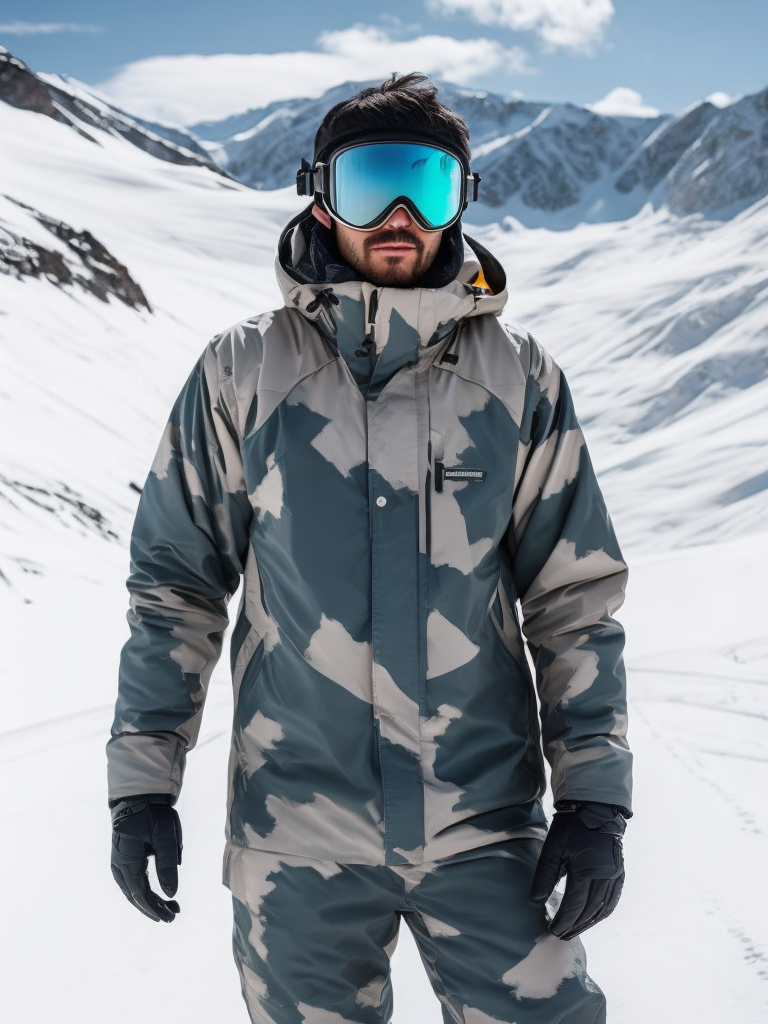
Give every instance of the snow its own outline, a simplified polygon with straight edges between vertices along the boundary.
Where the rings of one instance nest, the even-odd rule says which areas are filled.
[[[473,159],[478,159],[494,151],[507,145],[515,136],[511,134],[500,135],[486,143],[473,147],[472,154]],[[527,129],[521,129],[517,136],[521,134]]]
[[[252,191],[207,171],[157,161],[120,139],[92,129],[97,145],[47,118],[0,104],[3,193],[96,236],[146,291],[152,314],[41,280],[0,278],[0,593],[2,708],[0,727],[0,795],[5,814],[0,874],[6,881],[0,927],[5,976],[0,991],[0,1018],[9,1024],[154,1022],[169,1014],[188,1023],[247,1019],[230,950],[231,906],[220,879],[231,703],[225,655],[214,673],[200,743],[191,755],[180,806],[185,842],[179,897],[183,912],[168,931],[130,909],[110,876],[104,747],[111,719],[118,657],[125,636],[127,543],[137,498],[172,401],[208,338],[232,322],[280,302],[271,264],[279,229],[303,203],[294,194]],[[768,574],[766,320],[768,286],[762,254],[768,229],[768,203],[762,201],[732,219],[708,222],[647,209],[630,221],[554,231],[487,225],[471,231],[501,257],[510,278],[509,318],[531,328],[565,368],[631,572],[624,620],[631,696],[630,737],[637,764],[637,812],[627,831],[628,884],[616,914],[586,936],[591,973],[608,994],[611,1024],[759,1024],[768,1014],[765,874],[768,771],[768,634],[763,585]],[[393,961],[398,1024],[438,1024],[441,1016],[405,926]],[[53,250],[62,245],[25,211],[2,199],[0,224]]]
[[[660,116],[660,111],[656,108],[644,103],[641,94],[632,88],[621,86],[613,89],[600,100],[592,104],[588,104],[587,108],[597,113],[610,116],[628,117],[647,117],[654,118]]]
[[[252,138],[266,128],[276,120],[289,118],[291,113],[290,109],[279,109],[265,117],[252,127],[247,130],[232,135],[230,141],[235,142],[243,142]]]

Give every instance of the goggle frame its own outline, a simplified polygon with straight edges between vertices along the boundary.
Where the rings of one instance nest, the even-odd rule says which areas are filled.
[[[480,175],[470,170],[465,156],[460,152],[427,140],[401,136],[384,137],[380,134],[374,137],[359,139],[340,146],[331,153],[327,161],[321,161],[312,166],[304,158],[296,177],[297,194],[302,195],[319,195],[324,209],[336,221],[357,231],[373,231],[381,227],[397,208],[404,207],[424,232],[436,232],[446,230],[459,220],[470,202],[477,201],[479,194]],[[461,178],[461,193],[457,212],[446,222],[436,227],[429,223],[413,201],[407,196],[401,195],[393,199],[373,220],[362,226],[353,223],[341,215],[335,207],[331,197],[333,170],[336,160],[346,152],[366,146],[387,143],[411,145],[419,145],[445,154],[456,160],[464,172]]]

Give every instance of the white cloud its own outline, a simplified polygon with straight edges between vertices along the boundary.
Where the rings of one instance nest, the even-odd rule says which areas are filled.
[[[65,32],[84,33],[100,33],[105,30],[105,26],[70,23],[36,23],[16,21],[9,23],[0,24],[0,33],[14,35],[56,34]]]
[[[355,67],[367,77],[387,74],[396,68],[403,72],[416,69],[431,73],[439,73],[442,77],[464,85],[479,74],[502,65],[506,73],[532,73],[525,51],[518,47],[506,49],[497,41],[485,38],[460,40],[452,37],[433,35],[426,35],[407,40],[393,38],[380,28],[358,24],[344,30],[323,32],[318,41],[321,49],[330,55],[344,58],[354,63]]]
[[[611,0],[480,0],[428,0],[429,7],[435,12],[449,14],[464,13],[482,24],[495,24],[520,32],[534,32],[549,49],[561,48],[579,51],[589,51],[594,44],[600,41],[603,31],[612,19],[615,9]]]
[[[275,101],[302,96],[319,96],[327,89],[348,80],[356,81],[387,77],[394,69],[404,73],[417,70],[463,84],[498,67],[505,73],[532,74],[525,51],[517,47],[505,48],[498,41],[484,38],[460,40],[445,36],[429,35],[405,40],[394,38],[383,28],[357,24],[345,30],[324,32],[317,41],[318,51],[242,55],[238,54],[155,56],[126,65],[114,76],[96,87],[112,101],[137,116],[183,124],[218,119]]]
[[[617,87],[610,91],[605,97],[593,104],[586,104],[587,108],[599,114],[611,116],[625,116],[650,118],[659,116],[660,111],[656,108],[644,103],[641,94],[635,90],[625,87]]]

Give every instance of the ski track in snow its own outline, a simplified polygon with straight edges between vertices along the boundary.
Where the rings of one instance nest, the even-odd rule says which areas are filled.
[[[591,973],[608,994],[611,1024],[677,1024],[681,1022],[759,1024],[768,1008],[768,948],[761,937],[765,911],[759,905],[766,825],[746,800],[723,783],[665,715],[671,708],[656,696],[656,687],[679,686],[681,678],[692,687],[690,706],[696,707],[695,693],[707,692],[721,674],[711,672],[706,682],[695,673],[629,666],[629,676],[650,676],[656,686],[646,696],[637,682],[629,711],[637,768],[638,804],[626,838],[628,878],[623,900],[615,914],[586,937]],[[126,906],[107,871],[108,823],[100,772],[112,705],[97,705],[5,733],[0,739],[0,751],[26,759],[0,766],[9,829],[29,831],[43,814],[49,836],[72,834],[72,815],[86,837],[67,860],[74,888],[44,886],[47,902],[62,933],[76,925],[77,942],[62,945],[54,977],[89,985],[94,1005],[111,1009],[89,1020],[79,1008],[63,1006],[53,986],[56,1019],[84,1024],[133,1020],[142,1007],[137,993],[116,1010],[109,987],[118,984],[126,962],[138,965],[137,992],[161,994],[164,976],[188,977],[190,956],[205,948],[206,964],[200,972],[212,994],[202,1000],[175,1000],[189,1024],[207,1022],[228,1005],[228,1020],[246,1020],[229,958],[229,904],[226,891],[216,885],[224,837],[211,823],[222,822],[231,704],[225,673],[220,666],[212,682],[200,739],[189,759],[185,788],[179,806],[186,837],[179,898],[184,911],[172,930],[153,928]],[[439,1024],[441,1016],[405,925],[393,963],[398,1021],[404,1024]],[[10,1024],[43,1024],[55,1009],[45,992],[38,995],[37,1009],[28,1006],[28,983],[14,979],[0,995],[0,1011]],[[28,895],[10,892],[3,937],[34,943],[35,920],[28,915]],[[4,854],[8,870],[20,878],[43,876],[48,857],[32,845]],[[102,958],[94,949],[92,936],[109,927],[109,952]],[[735,901],[732,883],[741,873],[755,895]],[[711,974],[702,961],[727,979],[715,993],[701,982]],[[81,955],[83,948],[99,963],[99,980],[95,982]],[[18,766],[23,766],[26,783],[20,800],[13,783]],[[98,893],[92,907],[79,906],[79,890]],[[658,992],[671,999],[669,1017],[659,1012]],[[768,700],[757,680],[748,678],[748,691]],[[709,717],[728,709],[704,706]],[[738,682],[738,668],[724,679],[731,684]],[[737,749],[723,757],[739,758]]]
[[[689,670],[634,667],[633,674],[646,673],[658,676],[662,675],[666,677],[675,676],[682,676],[694,679],[709,679],[720,682],[734,683],[738,685],[748,683],[763,686],[768,686],[768,679],[761,677],[756,677],[745,675],[739,677],[718,673],[711,673]]]
[[[698,783],[708,787],[723,801],[729,804],[748,830],[757,835],[763,835],[762,830],[752,813],[721,786],[707,773],[699,758],[680,743],[679,738],[667,735],[655,725],[652,715],[643,708],[643,702],[635,700],[633,708],[635,716],[639,717],[656,740]],[[729,753],[720,756],[734,756]]]
[[[768,948],[765,941],[765,898],[761,888],[765,850],[765,819],[764,788],[752,785],[753,804],[748,804],[716,779],[687,740],[665,721],[663,706],[636,694],[630,705],[631,740],[636,759],[637,800],[635,816],[629,825],[626,838],[627,882],[617,913],[585,937],[593,974],[608,994],[610,1024],[675,1024],[679,1021],[711,1024],[728,1020],[742,1024],[763,1022],[768,1012]]]
[[[0,765],[37,756],[45,752],[82,743],[87,743],[95,738],[106,743],[114,711],[114,704],[107,704],[20,727],[0,733]],[[229,730],[219,729],[208,734],[198,742],[195,750],[229,735]],[[212,708],[221,706],[221,701],[209,700],[206,706],[206,713],[209,718],[214,714]]]

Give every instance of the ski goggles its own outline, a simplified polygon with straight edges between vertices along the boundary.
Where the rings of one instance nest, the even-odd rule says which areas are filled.
[[[477,199],[480,176],[469,172],[464,162],[448,150],[422,143],[403,141],[374,141],[340,148],[331,155],[327,163],[317,163],[313,169],[305,160],[297,175],[297,191],[302,195],[319,193],[329,214],[342,223],[357,230],[372,230],[378,227],[400,206],[404,206],[421,228],[427,231],[443,230],[458,220],[468,203]]]

